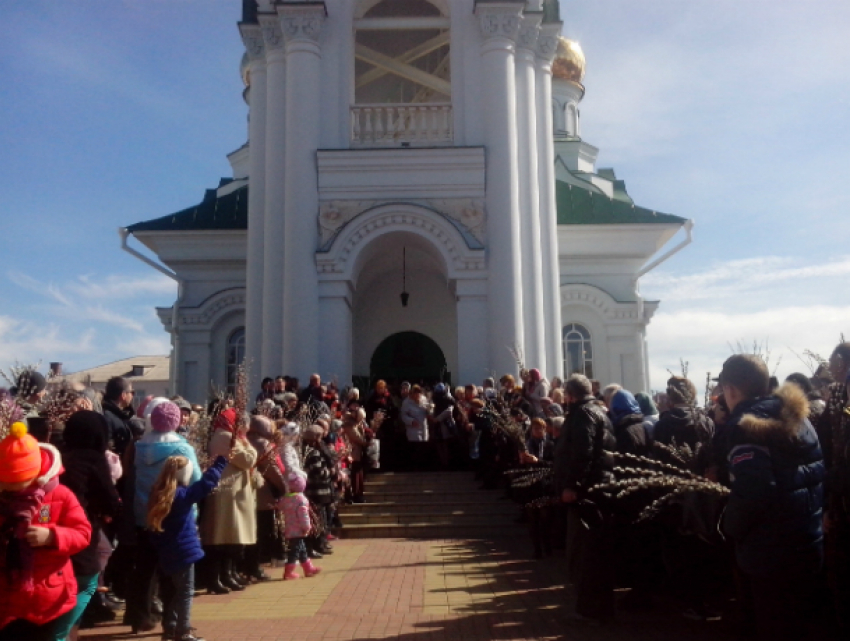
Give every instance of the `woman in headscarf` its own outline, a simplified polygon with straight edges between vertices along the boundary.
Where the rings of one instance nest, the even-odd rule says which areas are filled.
[[[626,390],[620,389],[612,396],[611,403],[610,416],[617,442],[617,448],[618,452],[644,456],[649,453],[649,445],[644,424],[644,417],[636,400],[632,394]]]
[[[547,399],[549,394],[549,384],[538,369],[529,370],[527,379],[523,387],[523,395],[532,408],[532,418],[545,418],[544,405],[543,399]]]
[[[201,536],[208,559],[209,574],[207,588],[210,593],[221,594],[244,590],[244,585],[234,573],[234,561],[240,558],[243,546],[255,544],[257,539],[256,522],[256,490],[263,480],[254,470],[258,458],[257,452],[247,439],[248,420],[239,421],[236,410],[229,408],[220,413],[214,423],[214,430],[208,449],[210,457],[229,456],[229,462],[215,491],[205,499],[200,526]]]
[[[257,544],[246,547],[246,569],[249,577],[261,581],[269,579],[259,565],[283,557],[282,537],[276,536],[274,502],[286,494],[285,475],[285,468],[278,449],[278,431],[275,423],[265,416],[257,415],[251,417],[247,434],[248,440],[257,452],[257,470],[264,480],[264,484],[257,490]]]

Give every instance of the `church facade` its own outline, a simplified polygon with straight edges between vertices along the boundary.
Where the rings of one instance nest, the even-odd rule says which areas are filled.
[[[645,329],[659,303],[641,298],[638,278],[690,240],[691,221],[636,206],[612,170],[595,168],[598,150],[581,139],[579,105],[583,95],[584,58],[578,46],[564,39],[556,0],[327,0],[323,2],[244,0],[240,31],[245,47],[242,70],[249,113],[248,143],[228,156],[233,172],[193,207],[121,229],[125,249],[133,237],[159,257],[153,265],[179,282],[178,300],[157,312],[172,338],[172,388],[191,399],[205,398],[211,382],[222,387],[232,383],[238,364],[247,357],[253,377],[288,374],[304,380],[314,371],[343,384],[381,378],[467,383],[517,370],[517,359],[551,377],[578,372],[637,391],[649,389]],[[669,250],[664,247],[682,229],[687,239]]]

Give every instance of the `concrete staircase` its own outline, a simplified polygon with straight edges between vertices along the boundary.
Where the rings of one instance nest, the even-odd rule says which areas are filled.
[[[500,499],[502,491],[478,489],[479,485],[471,472],[388,473],[367,475],[365,485],[365,497],[368,503],[340,506],[340,516],[343,522],[342,537],[347,538],[486,538],[521,535],[526,531],[514,522],[520,510],[514,502]]]

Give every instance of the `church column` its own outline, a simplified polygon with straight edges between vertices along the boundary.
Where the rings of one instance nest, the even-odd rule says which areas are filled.
[[[320,113],[321,53],[319,38],[326,15],[325,2],[305,2],[295,5],[277,5],[286,46],[287,82],[290,89],[286,96],[286,121],[287,143],[286,151],[284,261],[284,312],[286,316],[284,327],[283,355],[285,371],[304,380],[318,369],[319,325],[318,282],[315,257],[318,241],[317,221],[318,197],[316,154],[320,138]]]
[[[543,311],[548,373],[550,377],[557,376],[563,378],[563,347],[560,290],[560,269],[558,239],[557,210],[555,183],[556,179],[554,163],[555,158],[552,101],[552,61],[555,55],[562,22],[542,24],[537,44],[536,74],[538,161],[542,271],[543,279]]]
[[[284,185],[286,162],[285,100],[286,96],[286,61],[282,35],[278,16],[274,14],[260,14],[258,18],[265,43],[266,63],[265,180],[265,212],[263,229],[262,320],[262,340],[260,368],[260,375],[272,377],[286,373],[283,368],[283,323],[284,227]]]
[[[488,299],[490,340],[489,351],[489,367],[499,375],[516,370],[516,364],[511,349],[524,347],[522,310],[523,294],[521,287],[520,238],[515,71],[515,42],[525,2],[507,1],[477,2],[475,9],[482,35],[481,56],[484,94],[482,102],[487,144],[486,179],[487,183],[489,292]]]
[[[456,281],[458,348],[458,372],[454,373],[453,379],[455,384],[477,383],[492,373],[488,365],[488,340],[487,327],[489,322],[488,315],[488,285],[486,279],[463,279]],[[504,372],[496,375],[501,376]]]
[[[352,287],[348,281],[319,282],[319,310],[322,321],[321,334],[322,348],[320,352],[318,373],[322,376],[323,381],[332,380],[335,376],[340,389],[352,382],[353,345],[352,310]]]
[[[542,13],[526,13],[523,17],[519,29],[516,56],[516,106],[518,141],[518,159],[520,200],[523,314],[523,326],[525,334],[525,362],[529,368],[538,368],[546,375],[550,375],[547,365],[543,279],[542,271],[539,193],[537,121],[535,74],[536,43],[542,18]]]
[[[246,356],[250,373],[249,390],[257,389],[260,378],[266,375],[262,369],[263,327],[264,218],[265,214],[265,127],[267,94],[266,87],[266,69],[263,40],[260,27],[256,24],[240,24],[239,28],[249,57],[250,84],[248,90],[249,115],[249,188],[246,280]]]

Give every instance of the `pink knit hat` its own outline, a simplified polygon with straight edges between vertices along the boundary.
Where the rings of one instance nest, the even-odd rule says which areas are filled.
[[[181,424],[182,414],[179,408],[175,403],[169,401],[161,403],[156,406],[151,414],[150,419],[152,429],[157,432],[174,432]]]

